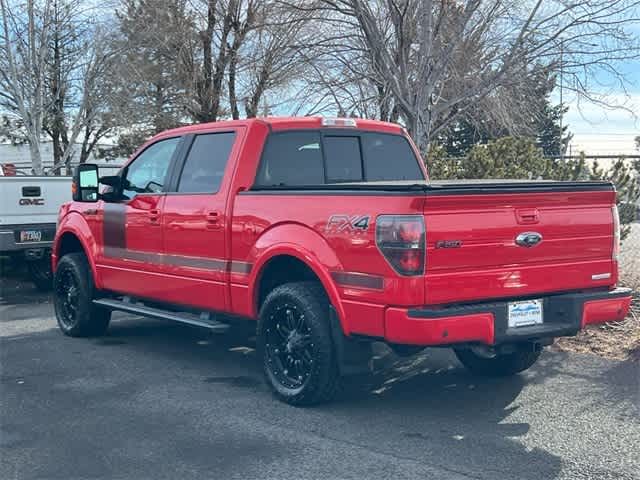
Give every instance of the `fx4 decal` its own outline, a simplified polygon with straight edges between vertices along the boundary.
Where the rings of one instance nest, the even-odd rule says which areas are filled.
[[[352,216],[344,214],[335,214],[330,217],[325,228],[327,232],[364,232],[368,230],[370,222],[370,215],[354,215]]]

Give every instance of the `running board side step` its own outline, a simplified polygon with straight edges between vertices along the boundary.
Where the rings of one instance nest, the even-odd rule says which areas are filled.
[[[211,318],[211,313],[203,312],[200,316],[184,312],[173,312],[151,307],[125,299],[124,301],[113,299],[104,298],[93,300],[93,303],[111,310],[116,310],[139,315],[152,318],[173,321],[196,326],[207,328],[211,330],[220,332],[225,331],[229,328],[228,324],[219,322]]]

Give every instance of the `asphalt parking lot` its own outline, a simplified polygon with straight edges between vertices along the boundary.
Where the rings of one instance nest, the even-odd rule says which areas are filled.
[[[57,331],[51,302],[27,283],[3,277],[0,310],[0,479],[130,478],[135,479],[363,478],[494,479],[640,479],[640,364],[610,361],[591,356],[549,351],[530,372],[508,379],[477,379],[464,372],[448,350],[435,350],[404,361],[379,349],[374,374],[350,382],[335,403],[310,409],[291,408],[274,400],[263,383],[250,334],[240,328],[215,337],[203,330],[117,314],[106,337],[95,339],[70,339]]]

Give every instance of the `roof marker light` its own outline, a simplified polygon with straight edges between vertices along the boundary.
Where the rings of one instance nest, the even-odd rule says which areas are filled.
[[[322,126],[329,127],[356,127],[356,120],[352,118],[322,118]]]

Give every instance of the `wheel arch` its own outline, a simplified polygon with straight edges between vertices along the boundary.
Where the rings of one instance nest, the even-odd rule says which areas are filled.
[[[59,260],[66,254],[74,252],[83,252],[88,261],[97,287],[99,283],[95,261],[95,257],[98,247],[90,229],[84,218],[76,219],[79,215],[71,213],[65,217],[59,226],[57,231],[52,253],[52,271],[55,273]]]
[[[252,315],[257,317],[261,303],[270,289],[287,281],[317,280],[322,286],[339,319],[344,334],[348,335],[350,331],[338,290],[331,276],[331,270],[341,270],[342,268],[336,255],[326,241],[316,232],[304,226],[295,224],[287,224],[270,230],[263,235],[256,244],[254,251],[260,253],[255,255],[249,283],[249,297],[252,303]],[[272,278],[275,271],[280,276],[276,281]],[[286,275],[282,273],[282,268],[289,268]],[[297,239],[292,243],[290,239]]]

